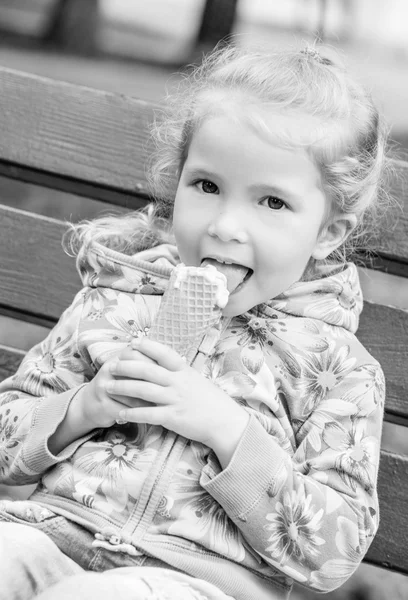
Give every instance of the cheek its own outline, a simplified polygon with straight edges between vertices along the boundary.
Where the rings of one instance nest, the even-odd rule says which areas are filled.
[[[181,236],[186,227],[187,213],[187,208],[180,193],[178,191],[175,198],[173,213],[173,229],[176,239]]]
[[[173,231],[177,247],[180,255],[181,261],[189,264],[191,263],[195,245],[194,241],[197,237],[195,233],[194,219],[192,217],[191,213],[179,202],[175,207],[173,218]]]

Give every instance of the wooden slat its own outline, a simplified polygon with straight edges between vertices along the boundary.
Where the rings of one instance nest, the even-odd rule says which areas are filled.
[[[133,195],[148,197],[148,188],[145,171],[146,160],[150,153],[148,126],[152,119],[154,106],[144,101],[74,85],[0,67],[0,126],[2,133],[0,137],[0,172],[7,175],[42,184],[97,198],[102,192],[106,202],[106,190],[115,190],[118,194]],[[395,175],[392,180],[393,194],[401,203],[402,210],[394,210],[398,221],[394,229],[383,234],[379,243],[380,250],[388,256],[400,256],[408,263],[408,164],[401,161],[392,161],[395,168]],[[86,185],[86,189],[81,193],[81,185]]]
[[[51,323],[59,318],[62,312],[70,303],[75,294],[80,288],[80,280],[75,268],[75,261],[64,254],[61,245],[61,238],[66,228],[63,223],[56,220],[7,207],[0,206],[0,282],[0,304],[7,309],[5,314],[13,316],[9,309],[20,311],[37,318],[37,322]]]
[[[371,270],[383,272],[392,275],[408,278],[408,263],[402,258],[391,256],[385,253],[373,255],[374,254],[367,255],[366,253],[360,252],[354,256],[353,261],[360,267],[364,267]],[[400,234],[405,236],[405,231]]]
[[[13,8],[17,10],[25,11],[30,12],[42,12],[47,11],[55,4],[56,0],[1,0],[0,11],[0,17],[2,8]]]
[[[142,196],[137,196],[133,193],[129,193],[119,190],[99,186],[94,183],[90,183],[80,180],[70,179],[63,176],[37,170],[26,167],[22,167],[0,160],[0,174],[11,179],[37,185],[42,187],[69,193],[73,195],[84,196],[88,199],[92,199],[107,203],[117,207],[123,207],[134,210],[143,206],[150,200],[142,189]]]
[[[408,574],[408,457],[402,457],[386,452],[382,452],[378,484],[378,491],[380,502],[380,526],[377,534],[366,556],[366,561]]]
[[[384,223],[385,230],[381,233],[376,246],[379,255],[385,257],[385,261],[373,259],[373,263],[375,267],[397,275],[403,275],[408,276],[408,270],[406,267],[408,264],[408,162],[394,160],[389,162],[391,163],[393,170],[390,195],[398,205],[392,204],[388,214]],[[394,265],[392,264],[395,259],[400,264]],[[370,267],[369,260],[366,265]],[[405,268],[401,263],[405,263]]]
[[[70,182],[74,193],[87,195],[99,199],[100,189],[105,190],[102,200],[106,200],[106,190],[114,190],[118,193],[125,193],[127,203],[129,195],[149,197],[145,171],[146,158],[150,153],[148,141],[148,126],[153,116],[153,106],[147,102],[14,71],[6,68],[0,68],[0,151],[1,173],[13,177],[19,177],[26,168],[26,179],[38,183],[38,175],[42,173],[42,184],[55,187],[57,178],[65,181],[64,189],[69,191]],[[81,183],[86,186],[81,193]],[[14,173],[13,166],[18,168]]]
[[[384,371],[387,384],[386,391],[386,403],[387,419],[400,424],[408,423],[408,312],[388,307],[365,302],[357,335],[360,340],[367,349],[380,363]]]
[[[7,347],[0,345],[0,382],[4,379],[14,374],[24,356],[24,352],[16,349]]]

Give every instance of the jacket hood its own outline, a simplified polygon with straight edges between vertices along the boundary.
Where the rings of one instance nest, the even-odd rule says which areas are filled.
[[[276,317],[276,311],[289,316],[317,319],[327,324],[345,328],[352,333],[356,332],[363,303],[362,295],[357,268],[352,262],[337,266],[320,265],[315,270],[315,278],[310,281],[301,281],[294,284],[285,292],[270,301],[252,309],[257,315],[272,316]],[[121,291],[132,293],[162,295],[166,289],[171,272],[180,261],[176,246],[164,244],[140,252],[132,256],[125,255],[94,242],[89,255],[87,268],[81,274],[83,283],[92,287],[105,287]]]

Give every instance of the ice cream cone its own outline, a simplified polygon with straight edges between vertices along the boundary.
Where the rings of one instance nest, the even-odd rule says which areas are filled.
[[[191,365],[207,332],[212,332],[213,346],[218,336],[213,334],[219,330],[222,311],[228,300],[227,280],[215,267],[209,265],[205,267],[187,267],[183,265],[178,265],[171,275],[168,287],[163,296],[159,311],[149,333],[149,338],[167,345],[177,351]],[[207,343],[206,352],[210,351]]]

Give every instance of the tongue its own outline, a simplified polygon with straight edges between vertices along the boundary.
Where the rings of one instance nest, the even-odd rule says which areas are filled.
[[[229,264],[221,263],[214,259],[207,258],[202,261],[201,266],[204,267],[207,265],[212,265],[220,272],[226,276],[227,282],[227,288],[230,293],[234,291],[243,281],[245,277],[248,272],[248,268],[241,265],[235,264]]]

